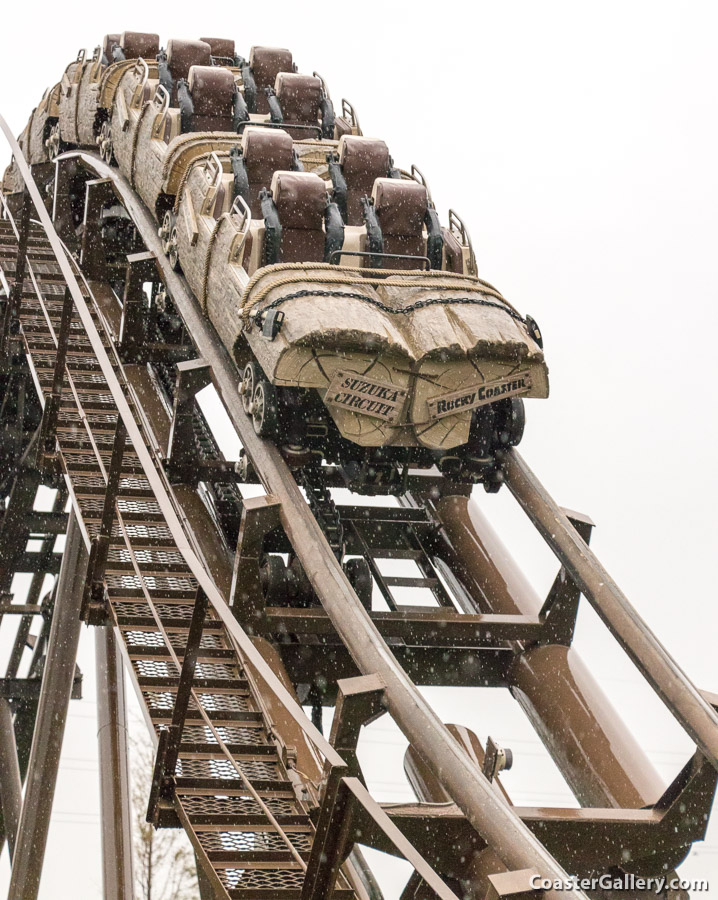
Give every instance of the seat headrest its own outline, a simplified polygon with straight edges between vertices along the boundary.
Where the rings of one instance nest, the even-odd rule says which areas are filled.
[[[321,229],[327,201],[327,193],[324,181],[314,173],[305,173],[286,171],[278,171],[273,174],[271,189],[272,195],[282,226],[289,228],[311,230]]]
[[[243,156],[247,165],[251,166],[254,162],[261,163],[263,169],[274,171],[281,169],[287,169],[291,166],[293,157],[293,141],[287,132],[277,129],[249,126],[244,129],[241,143]]]
[[[135,58],[154,59],[158,54],[160,47],[159,35],[150,33],[130,32],[125,31],[119,38],[119,44],[127,59]]]
[[[388,147],[383,140],[347,134],[340,137],[338,148],[339,160],[342,166],[345,176],[363,176],[386,177],[390,163],[390,156]]]
[[[278,73],[283,72],[293,72],[292,52],[286,49],[271,47],[253,46],[250,51],[249,64],[258,88],[273,87]]]
[[[294,73],[281,72],[276,76],[275,91],[285,115],[291,109],[291,119],[316,119],[322,92],[322,81],[317,77]]]
[[[174,79],[187,79],[191,66],[211,66],[211,49],[208,43],[200,41],[190,41],[170,39],[167,46],[167,62]]]
[[[235,54],[235,41],[230,39],[202,37],[199,41],[209,44],[212,56],[226,58],[234,58]]]
[[[189,88],[192,98],[195,114],[206,116],[226,116],[231,112],[235,86],[234,77],[229,69],[215,66],[192,66],[189,71]]]
[[[121,36],[118,32],[117,34],[109,34],[104,36],[102,47],[103,54],[110,63],[113,62],[112,49],[114,45],[119,45],[121,40]]]
[[[377,178],[374,183],[372,195],[382,231],[386,235],[420,235],[428,205],[428,197],[426,187],[414,181],[386,178]]]

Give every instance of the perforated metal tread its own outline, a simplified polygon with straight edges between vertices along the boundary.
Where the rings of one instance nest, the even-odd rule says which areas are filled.
[[[194,681],[195,695],[190,701],[177,763],[175,807],[198,857],[213,882],[229,898],[300,900],[304,873],[298,858],[306,860],[311,850],[314,826],[298,798],[278,746],[271,738],[259,703],[226,631],[212,609],[207,610]],[[132,664],[132,675],[155,731],[170,724],[180,675],[171,653],[183,660],[197,586],[178,549],[129,442],[123,462],[105,579],[112,618]],[[77,314],[72,321],[63,394],[56,429],[60,462],[69,482],[73,502],[90,537],[97,535],[103,511],[106,479],[118,417],[116,406]],[[45,401],[50,397],[55,366],[56,342],[62,312],[64,288],[43,238],[33,232],[27,267],[37,281],[40,293],[35,295],[32,279],[26,279],[21,315],[23,339]],[[5,265],[12,242],[6,228],[0,227],[0,264]],[[356,897],[341,874],[334,897],[344,900]],[[276,819],[281,833],[248,791],[244,778]],[[204,718],[215,728],[233,757],[229,762]],[[110,339],[105,333],[102,343],[110,350]]]

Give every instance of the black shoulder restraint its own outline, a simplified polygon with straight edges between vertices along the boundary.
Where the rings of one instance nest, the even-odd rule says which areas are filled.
[[[375,208],[373,202],[367,197],[363,197],[361,201],[366,229],[366,249],[371,254],[378,254],[383,253],[384,244],[382,231],[377,218]],[[382,268],[382,257],[370,256],[370,266],[373,268]]]
[[[320,102],[320,113],[322,122],[321,129],[322,137],[330,140],[334,138],[335,120],[335,114],[333,104],[330,98],[324,92]]]
[[[249,122],[250,117],[248,107],[245,98],[239,90],[235,87],[233,99],[233,131],[238,132],[243,123]]]
[[[261,213],[264,220],[265,234],[263,252],[263,265],[270,265],[282,262],[282,228],[276,207],[269,191],[263,189],[260,194]]]
[[[166,51],[163,49],[157,54],[159,83],[168,93],[171,97],[173,86],[173,79],[168,64]]]
[[[230,148],[230,159],[234,182],[234,196],[241,196],[244,201],[249,205],[249,184],[247,171],[241,148],[237,146]]]
[[[241,66],[242,81],[244,88],[244,98],[248,109],[250,113],[257,113],[257,90],[256,83],[253,76],[251,68],[247,62],[243,60]]]
[[[334,260],[331,255],[337,251],[341,251],[344,243],[344,225],[340,211],[336,202],[329,201],[325,211],[325,244],[324,261],[336,264],[340,263],[340,257],[339,253]]]
[[[194,115],[194,107],[187,81],[181,78],[177,83],[177,98],[180,111],[181,133],[183,134],[191,131],[192,119]]]
[[[273,89],[270,87],[266,87],[265,92],[267,96],[270,116],[270,121],[274,124],[282,124],[284,119],[280,104]]]
[[[427,253],[430,263],[430,268],[434,270],[439,270],[442,268],[443,254],[443,244],[444,242],[438,215],[433,205],[428,205],[424,220],[425,225],[427,229]]]
[[[333,187],[332,198],[338,207],[343,220],[346,221],[347,217],[347,199],[348,189],[341,164],[339,162],[339,155],[333,152],[326,155],[329,173]]]

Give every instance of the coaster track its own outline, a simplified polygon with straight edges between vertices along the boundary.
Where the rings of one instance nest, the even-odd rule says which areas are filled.
[[[359,844],[405,857],[415,869],[402,897],[600,897],[596,889],[538,890],[532,882],[605,874],[669,875],[706,829],[718,768],[717,698],[698,692],[662,647],[588,548],[591,520],[557,508],[514,448],[504,451],[505,482],[558,557],[562,571],[539,611],[504,562],[463,489],[435,471],[410,471],[399,507],[336,506],[345,554],[364,558],[390,612],[373,612],[354,585],[279,448],[257,435],[237,390],[242,375],[191,290],[164,255],[153,216],[121,173],[90,151],[69,151],[56,159],[54,223],[17,144],[1,119],[24,185],[23,206],[13,215],[4,195],[0,228],[0,263],[6,287],[2,344],[6,418],[13,414],[23,455],[7,467],[11,498],[3,520],[3,571],[21,571],[27,535],[53,533],[33,518],[32,501],[37,484],[64,485],[72,502],[68,542],[55,596],[53,623],[74,611],[95,628],[111,627],[141,704],[157,752],[148,817],[158,827],[184,827],[196,853],[207,897],[298,899],[380,897]],[[497,778],[505,752],[439,720],[417,687],[424,684],[509,686],[521,701],[584,808],[580,810],[523,809],[512,805]],[[588,673],[571,672],[568,660],[580,593],[585,596],[696,744],[695,754],[665,791]],[[36,897],[47,823],[33,813],[38,796],[55,787],[51,764],[43,765],[39,747],[47,728],[40,702],[26,787],[15,824],[4,815],[13,850],[11,897]],[[356,755],[360,727],[388,713],[411,742],[406,766],[418,803],[377,804],[366,789]],[[137,233],[138,245],[127,258],[123,303],[119,306],[92,241],[108,198],[123,208]],[[198,390],[213,383],[244,449],[241,465],[222,458],[194,398]],[[182,323],[174,344],[155,340],[140,359],[131,340],[138,316],[149,315],[143,285]],[[70,253],[71,230],[63,222],[63,186],[81,171],[84,187],[82,244]],[[294,587],[273,583],[270,560],[283,553],[300,563]],[[395,589],[431,590],[436,606],[427,610],[401,606]],[[417,577],[387,577],[379,563],[389,558],[415,562]],[[37,391],[39,420],[17,403],[19,382]],[[337,706],[329,738],[320,731],[322,705]],[[53,692],[56,670],[47,662],[39,696]],[[344,485],[333,466],[321,469],[327,488]],[[261,485],[265,495],[241,501],[240,485]],[[3,811],[10,810],[11,789],[1,780]],[[304,715],[299,699],[315,707],[315,724]],[[131,898],[118,875],[113,896]],[[22,608],[25,632],[36,598]],[[54,649],[53,632],[47,637],[47,661]]]

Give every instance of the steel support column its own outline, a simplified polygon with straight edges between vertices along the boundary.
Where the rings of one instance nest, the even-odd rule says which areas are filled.
[[[80,607],[87,562],[87,554],[74,510],[70,515],[66,543],[62,561],[42,683],[42,689],[32,743],[25,795],[20,818],[8,896],[9,900],[36,900],[38,893],[69,703],[72,691],[81,625]]]
[[[103,900],[133,900],[132,838],[129,771],[127,743],[126,701],[122,661],[112,626],[99,626],[95,630],[97,693],[97,710],[103,869]]]
[[[17,831],[22,803],[22,784],[17,751],[12,711],[8,700],[0,697],[0,799],[2,806],[3,829],[8,842],[11,859],[13,858],[17,839]]]

